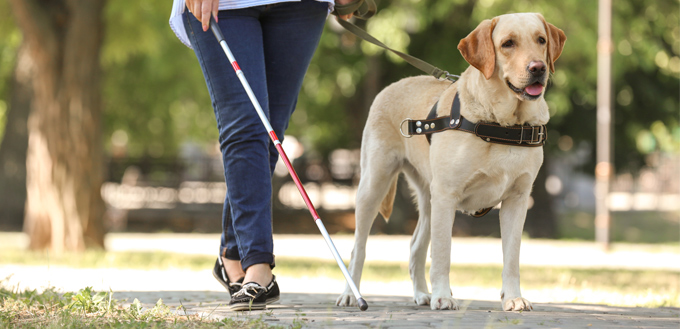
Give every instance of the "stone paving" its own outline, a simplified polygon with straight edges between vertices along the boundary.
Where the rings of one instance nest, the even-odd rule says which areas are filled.
[[[181,305],[185,307],[188,313],[199,313],[207,317],[218,319],[226,317],[234,319],[261,319],[272,326],[312,328],[340,328],[344,329],[363,328],[680,328],[680,308],[641,308],[615,307],[599,305],[563,303],[535,303],[533,312],[504,312],[500,310],[500,302],[469,300],[459,300],[462,309],[455,311],[432,311],[428,306],[415,306],[410,297],[388,296],[364,296],[369,303],[369,309],[363,312],[354,307],[338,307],[333,304],[338,294],[282,294],[280,302],[269,306],[267,310],[247,312],[230,312],[227,306],[229,297],[226,292],[164,291],[160,292],[120,292],[115,294],[116,298],[131,301],[137,298],[147,307],[152,307],[160,297],[164,303],[174,308]]]

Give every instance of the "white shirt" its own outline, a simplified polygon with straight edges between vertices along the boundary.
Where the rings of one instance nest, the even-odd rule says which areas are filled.
[[[182,19],[182,15],[186,7],[185,0],[174,0],[172,8],[171,15],[169,22],[171,28],[176,35],[180,40],[183,43],[190,48],[192,48],[186,32],[184,26]],[[276,3],[302,1],[300,0],[219,0],[219,10],[225,10],[245,8]],[[317,0],[317,1],[329,3],[329,13],[333,10],[334,0]]]

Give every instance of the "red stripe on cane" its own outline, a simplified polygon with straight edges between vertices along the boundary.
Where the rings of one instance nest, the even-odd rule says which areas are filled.
[[[274,131],[272,131],[274,130],[270,131],[270,135],[273,141],[278,141],[278,138]]]
[[[300,193],[312,216],[315,221],[320,220],[320,217],[317,212],[312,202],[306,192],[297,174],[289,160],[280,143],[276,143],[275,146],[279,152],[281,158],[288,169],[291,176]],[[274,137],[276,137],[273,131],[269,133]]]
[[[237,62],[235,61],[231,63],[235,71],[239,71],[241,70]]]

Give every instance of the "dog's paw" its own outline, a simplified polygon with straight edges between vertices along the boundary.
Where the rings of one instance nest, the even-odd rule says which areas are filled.
[[[457,300],[451,297],[437,297],[436,299],[434,296],[430,302],[431,308],[433,310],[458,310],[459,306]]]
[[[519,298],[509,299],[504,301],[503,304],[503,310],[506,311],[529,311],[533,310],[533,308],[532,303],[527,300],[521,297],[517,297]]]
[[[414,299],[415,304],[422,306],[423,305],[428,305],[430,304],[431,296],[429,293],[419,292],[414,295]]]
[[[343,294],[338,297],[336,301],[336,305],[339,306],[357,306],[357,304],[356,297],[352,294],[343,293]]]

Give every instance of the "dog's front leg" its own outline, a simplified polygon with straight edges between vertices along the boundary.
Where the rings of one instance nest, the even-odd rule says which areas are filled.
[[[426,280],[425,269],[427,258],[427,253],[431,238],[431,219],[430,204],[431,200],[429,186],[424,188],[419,185],[415,190],[417,191],[419,214],[419,218],[411,242],[411,252],[409,266],[409,271],[413,283],[414,295],[414,302],[418,305],[429,305],[431,298]],[[412,187],[416,183],[411,183]]]
[[[442,184],[433,183],[432,191],[431,212],[432,223],[431,226],[431,255],[432,259],[430,273],[430,278],[432,285],[432,298],[430,304],[432,310],[445,309],[458,310],[458,303],[452,296],[449,278],[451,250],[451,236],[455,213],[455,199],[451,197],[449,192],[437,185]]]
[[[514,311],[531,310],[533,308],[530,302],[522,297],[520,289],[519,257],[521,240],[528,204],[529,193],[527,188],[527,192],[515,195],[508,199],[503,200],[500,212],[500,218],[503,254],[503,261],[501,301],[503,310],[508,311]]]

